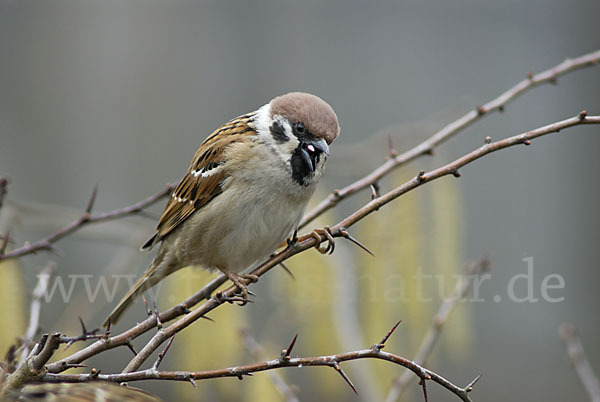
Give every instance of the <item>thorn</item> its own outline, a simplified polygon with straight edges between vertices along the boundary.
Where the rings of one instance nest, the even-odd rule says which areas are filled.
[[[424,170],[420,170],[416,178],[419,183],[423,182],[426,179],[425,172]]]
[[[456,169],[452,171],[452,173],[454,177],[459,178],[461,177],[461,173]]]
[[[487,111],[483,106],[478,106],[476,109],[478,116],[480,116],[484,115]]]
[[[159,312],[155,302],[153,299],[153,315],[155,316],[157,324],[157,329],[160,330],[164,327],[163,326],[159,316]]]
[[[137,353],[134,347],[133,341],[129,340],[126,343],[126,345],[134,355],[135,356],[137,356]]]
[[[151,308],[150,310],[146,297],[145,296],[145,295],[142,295],[142,299],[144,304],[147,315],[149,318],[152,314]]]
[[[75,341],[74,340],[70,340],[66,345],[64,349],[63,348],[63,352],[66,352]]]
[[[490,144],[492,141],[491,137],[490,136],[486,136],[484,140],[485,145],[486,144]]]
[[[533,80],[534,76],[534,73],[533,72],[529,72],[527,73],[527,77],[529,80]]]
[[[528,139],[524,139],[522,143],[527,146],[531,145],[531,141]]]
[[[385,345],[385,344],[394,331],[395,331],[402,321],[400,319],[388,332],[378,344],[377,344],[373,346],[377,346],[378,349],[382,349]]]
[[[394,147],[391,135],[392,134],[388,135],[388,145],[390,154],[390,158],[394,160],[397,155],[397,152]]]
[[[162,352],[160,352],[152,368],[154,370],[158,370],[158,368],[164,358],[170,347],[175,337],[175,333],[171,338],[166,346]]]
[[[578,114],[580,120],[585,120],[585,119],[587,116],[587,112],[586,110],[582,110],[579,114],[579,116]]]
[[[290,277],[295,280],[295,276],[294,275],[289,269],[283,262],[280,262],[279,264]]]
[[[194,388],[197,388],[197,385],[192,375],[190,374],[189,378],[188,376],[188,381],[192,384]]]
[[[428,398],[426,384],[426,379],[424,378],[420,380],[420,384],[422,387],[424,398],[425,402],[428,402]]]
[[[200,317],[200,318],[213,322],[215,322],[215,320],[207,316],[204,315]]]
[[[349,378],[341,368],[338,362],[334,364],[336,365],[332,366],[342,377],[351,388],[356,395],[358,395],[358,393],[355,387]]]
[[[59,248],[50,243],[44,246],[51,252],[58,256],[63,257],[65,256],[65,253]]]
[[[92,191],[91,195],[89,199],[86,207],[85,212],[88,216],[89,219],[89,214],[91,214],[93,206],[95,202],[97,194],[98,186],[99,185],[95,185]]]
[[[81,317],[80,316],[78,317],[82,330],[82,334],[86,335],[87,334],[87,330],[83,321]]]
[[[431,147],[429,148],[428,149],[424,151],[424,154],[431,156],[434,156],[435,154],[435,152],[433,148]]]
[[[484,373],[480,374],[466,386],[464,390],[467,392],[471,392],[473,390],[473,386],[479,381],[483,374]]]
[[[290,354],[294,346],[298,336],[298,334],[296,334],[290,344],[287,349],[282,350],[281,355],[281,356],[283,360],[289,360],[290,356]]]
[[[342,237],[343,237],[352,242],[366,252],[372,256],[375,257],[375,256],[369,249],[356,239],[352,236],[349,233],[346,229],[341,229],[340,234],[341,232]]]
[[[370,185],[371,191],[371,200],[373,200],[379,197],[379,186],[377,182],[374,183]]]

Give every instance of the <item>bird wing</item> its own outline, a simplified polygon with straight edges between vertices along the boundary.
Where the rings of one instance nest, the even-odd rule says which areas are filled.
[[[232,144],[243,140],[247,136],[256,134],[252,121],[253,114],[247,114],[232,120],[213,132],[201,145],[196,152],[186,173],[173,192],[158,223],[155,235],[144,244],[141,248],[150,248],[170,233],[195,212],[201,209],[222,193],[223,182],[228,176],[225,156],[227,150]]]

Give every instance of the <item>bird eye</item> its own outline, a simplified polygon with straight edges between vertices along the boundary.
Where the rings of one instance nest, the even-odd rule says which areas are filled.
[[[299,122],[295,124],[295,129],[298,134],[302,134],[305,133],[305,127],[303,123],[301,122]]]

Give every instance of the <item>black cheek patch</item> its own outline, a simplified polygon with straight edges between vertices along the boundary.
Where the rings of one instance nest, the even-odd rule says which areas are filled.
[[[294,152],[291,158],[290,162],[292,170],[292,177],[295,182],[302,186],[306,186],[307,184],[305,180],[312,172],[312,167],[307,162],[301,153],[302,151],[299,146]]]
[[[283,143],[289,141],[289,139],[285,133],[284,129],[280,123],[278,122],[274,122],[270,129],[271,134],[276,142],[281,143]]]

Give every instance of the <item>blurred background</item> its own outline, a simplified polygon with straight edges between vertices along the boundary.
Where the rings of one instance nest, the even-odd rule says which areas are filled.
[[[197,146],[211,131],[229,119],[260,107],[274,96],[291,91],[307,91],[322,97],[336,109],[342,129],[315,202],[382,164],[389,153],[388,136],[398,152],[410,148],[471,109],[490,100],[525,77],[600,47],[600,2],[592,0],[494,1],[490,0],[322,1],[269,1],[57,0],[50,2],[0,0],[0,175],[10,178],[7,202],[1,211],[0,234],[10,230],[11,248],[48,235],[80,215],[95,184],[99,188],[95,211],[108,211],[140,200],[181,178]],[[276,357],[296,333],[300,334],[293,354],[304,356],[335,353],[368,347],[379,340],[398,319],[403,321],[385,349],[411,359],[440,304],[468,263],[485,254],[492,260],[491,276],[480,285],[478,301],[459,303],[426,367],[461,385],[484,373],[472,395],[477,401],[525,400],[587,400],[587,395],[566,357],[557,329],[560,323],[571,320],[578,328],[591,363],[600,371],[598,267],[599,127],[585,125],[534,141],[532,146],[512,148],[488,156],[462,169],[462,179],[443,178],[407,194],[352,228],[352,232],[376,254],[374,259],[340,240],[332,257],[309,251],[287,262],[296,279],[277,268],[252,287],[256,302],[243,308],[228,306],[210,314],[215,323],[202,320],[176,337],[162,369],[199,370],[238,365],[264,359],[245,351],[242,328],[263,347],[268,358]],[[0,353],[24,333],[35,276],[49,260],[57,262],[57,275],[72,292],[64,303],[59,291],[43,307],[42,330],[79,333],[78,315],[92,328],[98,326],[126,289],[123,281],[114,289],[113,274],[141,275],[153,255],[137,250],[151,234],[163,206],[161,202],[148,217],[134,217],[90,227],[56,244],[65,256],[42,253],[0,265]],[[600,66],[569,73],[554,84],[535,88],[508,105],[502,114],[489,115],[440,146],[433,157],[421,157],[379,183],[383,192],[424,170],[438,167],[481,145],[486,135],[496,140],[575,115],[582,109],[600,115]],[[285,369],[278,372],[303,400],[383,400],[402,368],[385,362],[359,361],[344,365],[360,391],[356,397],[335,371],[324,368]],[[226,379],[205,381],[195,390],[190,384],[149,382],[136,384],[168,400],[245,401],[283,401],[265,372],[244,380]],[[161,310],[192,293],[212,277],[207,272],[188,269],[170,277],[156,300]],[[87,362],[105,373],[120,371],[131,356],[120,348]],[[311,225],[334,224],[371,198],[365,190]],[[548,291],[561,302],[545,301],[540,290],[545,277],[560,274],[565,287]],[[113,331],[123,330],[146,316],[139,301]],[[531,281],[515,280],[514,294],[523,299],[531,289],[534,302],[509,299],[510,279],[527,272],[532,263]],[[115,299],[108,301],[101,289],[94,299],[87,294],[84,277],[94,290],[104,276]],[[435,384],[429,386],[431,401],[451,400],[455,397]],[[402,400],[421,400],[420,388],[414,383]],[[134,341],[138,348],[148,336]]]

